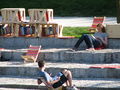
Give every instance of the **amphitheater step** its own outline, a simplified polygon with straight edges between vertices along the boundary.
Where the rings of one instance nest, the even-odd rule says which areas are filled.
[[[59,49],[61,48],[57,49],[53,48],[51,49],[46,49],[42,50],[42,51],[39,58],[44,60],[51,61],[56,61],[60,62],[58,61],[65,62],[70,62],[85,63],[120,63],[120,49],[105,49],[101,50],[89,51],[85,50],[73,51],[69,48],[65,49],[67,48],[63,48]]]
[[[58,62],[54,63],[52,62],[48,62],[46,63],[47,69],[46,67],[47,72],[52,73],[53,76],[57,74],[57,73],[61,71],[61,69],[69,69],[73,74],[73,78],[120,78],[120,70],[120,64],[115,63],[113,64],[86,64],[72,63]],[[0,62],[0,75],[6,75],[21,76],[37,77],[39,76],[38,73],[39,72],[37,63],[31,63],[15,62]],[[109,66],[119,66],[119,67],[115,68],[92,68],[95,66],[102,66],[100,65]]]
[[[81,89],[79,90],[120,90],[120,79],[104,79],[98,78],[92,79],[94,78],[83,79],[81,78],[77,79],[79,78],[75,79],[74,77],[73,82],[73,84],[77,86],[79,88]],[[22,77],[16,76],[0,76],[0,87],[5,88],[11,88],[11,90],[12,90],[12,88],[26,89],[29,90],[27,89],[36,90],[36,89],[39,90],[37,89],[42,90],[47,90],[44,84],[38,85],[37,84],[37,78]]]
[[[38,59],[42,59],[47,61],[56,62],[71,62],[76,63],[74,62],[79,63],[120,63],[120,49],[105,49],[101,50],[89,51],[85,50],[73,51],[69,48],[51,48],[47,49],[42,49]],[[22,61],[23,61],[21,57],[21,55],[27,51],[27,49],[20,49],[12,50],[6,49],[4,50],[3,50],[1,54],[4,59],[7,60]]]
[[[45,38],[41,38],[27,37],[29,38],[25,37],[0,37],[0,43],[1,41],[0,46],[1,48],[12,49],[18,49],[29,48],[27,47],[31,44],[32,45],[42,45],[43,48],[61,48],[63,47],[72,48],[76,42],[77,42],[78,38],[71,39],[67,39],[51,38],[47,37]],[[112,48],[120,48],[120,44],[118,43],[120,43],[120,39],[115,39],[115,38],[113,39],[109,39],[108,45],[110,45],[107,47]],[[86,47],[85,43],[82,43],[80,46],[80,48],[84,48]]]

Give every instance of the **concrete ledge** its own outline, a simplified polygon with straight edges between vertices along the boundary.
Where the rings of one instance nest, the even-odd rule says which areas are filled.
[[[74,84],[79,88],[82,90],[119,90],[120,88],[120,84],[119,86],[120,80],[118,79],[100,79],[96,78],[94,79],[90,78],[88,79],[73,79],[73,84]],[[0,76],[0,87],[13,88],[18,88],[33,89],[46,90],[46,86],[45,88],[44,84],[41,84],[39,87],[37,84],[36,79],[32,78],[21,77],[11,76]]]
[[[41,59],[43,60],[55,62],[71,62],[76,63],[74,62],[81,63],[120,63],[120,49],[108,49],[98,50],[92,51],[82,50],[73,52],[70,48],[52,48],[48,49],[45,49],[41,50],[41,52],[38,58],[38,60],[42,60]],[[2,53],[1,53],[3,58],[7,60],[18,61],[23,61],[21,57],[21,55],[25,53],[26,51],[26,49],[19,49],[15,50],[10,50],[2,51]]]
[[[44,49],[41,53],[39,58],[47,61],[51,61],[64,62],[70,62],[85,63],[120,63],[120,54],[119,56],[120,52],[120,49],[106,49],[100,50],[90,51],[84,50],[76,51],[74,52],[69,49],[46,49],[46,50]]]
[[[0,43],[1,41],[0,46],[1,47],[9,49],[22,49],[20,48],[24,49],[22,48],[28,48],[30,44],[33,45],[42,45],[42,48],[45,48],[52,47],[50,48],[55,47],[72,47],[73,45],[74,43],[75,45],[76,39],[64,39],[50,38],[32,38],[28,37],[30,38],[24,37],[0,37]]]
[[[98,65],[120,65],[120,64],[86,64],[70,63],[63,63],[65,62],[59,63],[52,63],[54,62],[50,63],[51,62],[47,63],[47,69],[46,69],[50,74],[51,72],[53,76],[57,74],[57,73],[61,71],[61,69],[67,69],[71,70],[73,74],[73,78],[120,78],[120,71],[119,67],[118,69],[109,69],[111,68],[106,69],[105,67],[105,69],[95,68],[90,68],[91,66]],[[0,75],[8,75],[17,76],[36,77],[40,76],[38,74],[39,72],[37,63],[33,63],[25,64],[21,62],[0,62],[1,63],[0,68]]]
[[[1,48],[12,49],[19,49],[28,48],[30,44],[33,45],[42,45],[42,48],[67,48],[65,47],[69,48],[72,48],[76,42],[77,42],[78,38],[70,39],[66,39],[50,38],[32,38],[28,37],[30,38],[24,37],[0,37],[0,43],[1,41],[0,46]],[[120,43],[120,39],[109,39],[109,48],[120,48],[120,44],[118,43]],[[81,44],[80,48],[84,48],[86,47],[84,43],[82,44]]]

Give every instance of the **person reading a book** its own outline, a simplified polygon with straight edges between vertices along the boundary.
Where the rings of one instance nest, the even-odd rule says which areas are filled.
[[[45,70],[46,65],[45,67],[45,61],[41,60],[38,62],[39,70],[39,76],[40,78],[41,76],[44,80],[44,82],[42,83],[46,84],[47,87],[52,88],[57,88],[61,86],[62,86],[65,82],[67,86],[70,86],[68,87],[73,89],[71,90],[78,90],[74,85],[73,87],[72,80],[72,76],[71,71],[70,71],[66,69],[65,69],[60,72],[55,76],[53,78],[49,73],[48,74]],[[43,81],[39,78],[38,80],[38,84],[41,84],[42,82]]]
[[[105,28],[102,24],[98,24],[97,27],[97,33],[96,31],[93,35],[83,34],[76,43],[73,48],[73,50],[76,50],[74,51],[78,50],[79,45],[84,41],[85,41],[87,48],[86,50],[90,50],[101,49],[106,48],[108,44],[108,36],[106,32]]]

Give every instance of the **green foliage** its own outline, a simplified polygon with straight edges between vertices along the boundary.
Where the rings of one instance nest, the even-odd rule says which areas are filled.
[[[57,16],[116,16],[116,0],[0,0],[0,8],[26,8],[26,10],[30,8],[50,8],[54,9],[54,15]]]
[[[88,28],[90,27],[64,27],[63,30],[63,36],[72,36],[79,37],[83,34],[85,33],[89,33]]]

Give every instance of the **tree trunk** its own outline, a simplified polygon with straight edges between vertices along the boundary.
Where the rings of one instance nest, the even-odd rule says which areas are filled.
[[[120,0],[116,0],[117,12],[117,23],[120,23]]]

